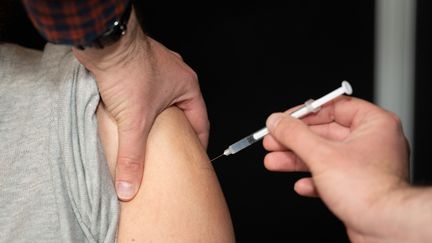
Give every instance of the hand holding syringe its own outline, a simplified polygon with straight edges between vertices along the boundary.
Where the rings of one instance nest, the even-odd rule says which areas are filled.
[[[352,95],[352,87],[347,81],[343,81],[341,87],[316,100],[310,100],[306,102],[304,106],[297,110],[291,113],[291,116],[295,118],[301,118],[312,112],[316,112],[321,106],[338,97],[343,94]],[[237,153],[247,147],[260,140],[269,133],[268,129],[265,127],[248,136],[229,146],[222,154],[211,160],[212,161],[224,155],[226,156]]]

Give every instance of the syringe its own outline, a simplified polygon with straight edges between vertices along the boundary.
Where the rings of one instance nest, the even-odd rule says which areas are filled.
[[[316,100],[309,100],[305,102],[304,106],[297,110],[291,113],[290,115],[295,118],[301,118],[312,112],[315,112],[319,110],[321,106],[338,97],[343,94],[352,95],[352,88],[350,84],[346,81],[342,81],[341,87],[340,87],[324,96]],[[220,155],[216,157],[211,160],[212,161],[224,155],[227,156],[238,152],[260,140],[269,133],[268,129],[265,127],[236,142],[231,145]]]

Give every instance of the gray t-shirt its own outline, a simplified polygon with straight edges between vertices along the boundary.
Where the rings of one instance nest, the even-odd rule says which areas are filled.
[[[13,44],[0,44],[0,242],[115,242],[119,213],[119,205],[111,177],[97,133],[96,109],[99,102],[99,93],[94,79],[79,63],[72,54],[70,47],[47,44],[43,52],[24,48]]]

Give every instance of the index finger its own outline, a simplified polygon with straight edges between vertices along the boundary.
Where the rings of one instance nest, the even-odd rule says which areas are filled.
[[[186,101],[177,104],[178,107],[183,110],[185,115],[198,136],[204,148],[207,148],[209,135],[210,124],[208,118],[205,102],[201,94],[198,95],[198,96]]]

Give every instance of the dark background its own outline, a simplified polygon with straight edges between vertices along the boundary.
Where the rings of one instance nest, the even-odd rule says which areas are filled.
[[[432,136],[432,128],[431,130],[432,121],[431,96],[429,87],[431,87],[432,75],[432,67],[431,69],[432,60],[432,1],[428,0],[418,0],[417,13],[416,69],[416,86],[415,90],[416,94],[415,99],[416,104],[415,109],[415,118],[414,137],[415,148],[413,176],[413,183],[421,185],[432,185],[432,162],[430,159],[430,154],[431,150],[430,145],[430,140]]]
[[[263,127],[266,119],[272,112],[281,111],[304,102],[311,98],[317,98],[338,87],[342,80],[348,80],[354,88],[354,96],[371,101],[373,93],[374,35],[374,0],[352,1],[326,1],[310,0],[285,2],[279,1],[223,1],[185,1],[145,1],[143,5],[145,30],[151,36],[171,49],[180,53],[186,62],[197,72],[208,110],[211,127],[208,153],[211,158],[219,155],[230,144]],[[320,200],[300,197],[293,190],[294,182],[308,173],[279,173],[267,171],[263,165],[265,151],[258,142],[238,154],[220,158],[214,165],[231,212],[237,240],[239,242],[349,242],[342,224],[325,206]],[[427,0],[420,0],[419,4],[416,81],[417,89],[416,103],[420,104],[427,96],[427,81],[431,80],[429,64],[431,60],[430,13],[431,2]],[[20,5],[14,1],[8,1],[2,5],[8,9],[8,17],[2,21],[4,28],[1,36],[3,40],[41,49],[45,42],[32,27]],[[428,126],[431,122],[429,106],[416,106],[416,132],[415,136],[416,150],[414,181],[424,185],[431,181],[431,165],[426,163],[428,148],[427,138],[432,134]]]

